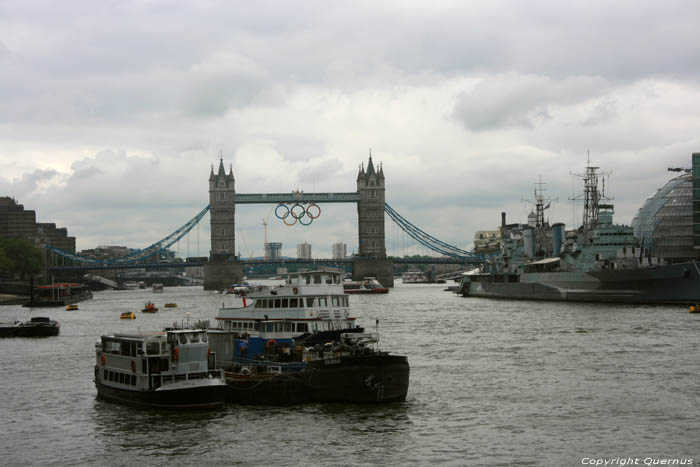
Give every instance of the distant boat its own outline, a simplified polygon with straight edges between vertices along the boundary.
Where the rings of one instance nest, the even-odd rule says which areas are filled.
[[[161,283],[154,283],[152,287],[152,291],[156,293],[160,293],[163,292],[163,284]]]
[[[389,289],[385,287],[374,277],[367,277],[360,281],[347,281],[343,282],[344,292],[347,294],[384,294],[389,292]]]
[[[402,283],[407,284],[427,283],[429,282],[426,276],[420,271],[407,271],[402,274]]]
[[[77,304],[69,304],[71,305],[67,305],[66,308],[67,311],[78,311],[79,309]]]
[[[166,308],[176,308],[177,306],[177,304],[175,303],[167,303],[163,306]]]
[[[133,312],[124,312],[120,314],[120,319],[135,319],[136,317],[135,313]]]
[[[149,301],[145,304],[145,305],[144,309],[140,310],[143,312],[152,313],[154,313],[158,311],[158,309],[153,302]]]

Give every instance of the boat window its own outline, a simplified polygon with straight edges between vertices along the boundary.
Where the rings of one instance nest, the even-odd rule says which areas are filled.
[[[259,331],[259,324],[260,323],[257,322],[253,323],[253,329],[257,331],[258,329]]]
[[[131,385],[134,386],[136,385],[136,377],[135,375],[131,375]]]
[[[142,373],[146,374],[147,372],[147,361],[146,359],[142,359]]]
[[[124,384],[124,375],[123,373],[119,373],[119,382],[120,384]]]
[[[122,356],[130,356],[130,346],[128,342],[124,342],[121,346],[120,353]]]
[[[349,306],[348,303],[348,297],[343,297],[343,305],[344,307],[348,307]]]
[[[340,284],[341,280],[340,282],[340,277],[341,276],[337,275],[335,276],[334,277],[334,283],[336,284]]]
[[[293,298],[289,300],[289,304],[290,308],[297,308],[298,304],[297,306],[298,300],[295,298]]]
[[[306,299],[307,307],[309,307],[310,308],[315,306],[315,297],[309,297]]]
[[[158,355],[160,352],[160,346],[158,342],[147,342],[146,345],[146,351],[148,355]]]
[[[169,362],[167,358],[161,358],[159,367],[161,372],[165,372],[169,371]]]
[[[289,306],[289,299],[285,299],[287,298],[283,299],[282,298],[282,303],[281,307],[284,308],[288,308]]]
[[[320,297],[319,300],[319,307],[324,307],[328,306],[328,302],[327,297]]]
[[[297,323],[296,329],[297,327],[297,332],[308,332],[308,324],[306,323]]]
[[[321,284],[322,282],[321,276],[319,275],[314,275],[314,284]]]
[[[205,332],[201,332],[203,333],[200,333],[201,342],[206,343],[208,339],[207,333]]]
[[[180,334],[178,335],[179,339],[179,343],[182,344],[186,344],[187,342],[187,338],[185,334]]]
[[[327,277],[329,278],[326,278],[325,282],[327,283],[325,284],[332,284],[332,282],[333,282],[331,277]]]
[[[339,297],[335,296],[332,298],[333,304],[333,306],[337,307],[340,306],[339,299]]]
[[[293,332],[292,323],[290,322],[285,322],[284,325],[284,331],[287,332]]]
[[[116,354],[120,354],[120,352],[121,346],[119,342],[113,341],[106,341],[105,344],[104,349],[105,347],[105,353]]]
[[[255,308],[262,308],[262,301],[259,300],[255,302]]]
[[[104,380],[108,380],[108,372],[109,374],[108,370],[104,370],[103,379]]]
[[[307,286],[309,283],[310,285],[311,277],[310,275],[306,275],[306,282]]]
[[[113,372],[111,371],[109,371],[108,377],[108,381],[113,381]]]
[[[273,332],[274,327],[273,324],[275,323],[266,323],[265,330],[268,332]]]
[[[279,299],[275,299],[275,308],[280,308],[281,306],[281,299],[277,298]]]
[[[161,353],[163,354],[167,353],[167,345],[165,341],[164,341],[162,342],[161,343]]]
[[[197,333],[192,333],[194,334],[190,334],[190,342],[194,343],[198,343],[199,341],[199,334]]]

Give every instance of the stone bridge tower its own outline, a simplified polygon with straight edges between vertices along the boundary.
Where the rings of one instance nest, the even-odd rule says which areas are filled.
[[[222,260],[235,256],[235,235],[234,231],[235,217],[235,180],[231,168],[229,174],[225,172],[222,158],[216,175],[212,167],[209,179],[209,197],[210,213],[211,243],[210,258]]]
[[[359,255],[363,257],[380,258],[386,258],[384,226],[385,222],[384,216],[385,194],[385,179],[381,163],[377,172],[375,170],[370,152],[367,170],[361,167],[357,177],[357,190],[360,195],[358,206]]]
[[[359,253],[353,263],[353,279],[358,280],[368,276],[374,276],[386,287],[393,287],[393,260],[387,259],[385,244],[385,178],[381,164],[376,171],[370,153],[367,169],[361,167],[357,177],[357,191],[360,195],[360,200],[357,205],[358,217]]]
[[[227,175],[221,158],[218,172],[214,174],[213,165],[209,179],[209,194],[211,239],[210,262],[204,266],[204,290],[220,290],[225,287],[241,280],[243,275],[243,268],[241,263],[237,261],[235,254],[235,180],[231,168]]]

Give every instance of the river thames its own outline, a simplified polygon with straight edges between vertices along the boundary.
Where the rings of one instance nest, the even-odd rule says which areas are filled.
[[[237,299],[192,288],[166,288],[160,295],[148,290],[96,292],[92,300],[79,303],[79,312],[60,308],[27,310],[17,306],[0,307],[0,320],[28,320],[30,316],[48,316],[61,322],[60,336],[40,339],[14,338],[0,339],[3,424],[0,451],[2,465],[296,465],[327,466],[350,465],[594,465],[598,460],[637,461],[637,465],[687,465],[700,463],[700,314],[689,314],[686,307],[550,303],[463,298],[444,291],[445,285],[404,285],[398,282],[388,295],[350,297],[351,308],[359,323],[372,331],[379,318],[380,349],[408,356],[411,372],[408,397],[405,403],[378,405],[317,404],[288,407],[256,407],[227,405],[223,411],[199,413],[140,410],[97,400],[92,376],[95,362],[94,344],[103,333],[158,330],[177,321],[207,319],[213,322],[220,304]],[[137,312],[151,299],[161,308],[155,315]],[[136,321],[119,320],[122,311],[137,311]],[[178,308],[163,309],[165,302],[177,302]]]

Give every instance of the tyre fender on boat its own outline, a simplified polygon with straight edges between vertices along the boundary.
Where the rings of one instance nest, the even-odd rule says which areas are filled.
[[[178,347],[175,347],[173,353],[173,360],[175,361],[179,360],[179,351]]]
[[[276,345],[276,341],[273,339],[271,339],[266,342],[266,346],[267,348],[271,348],[272,346]]]
[[[100,360],[102,365],[104,366],[106,363],[106,358],[104,354],[101,354]]]
[[[298,293],[298,288],[296,287],[294,287],[293,290],[294,295],[297,295]]]

